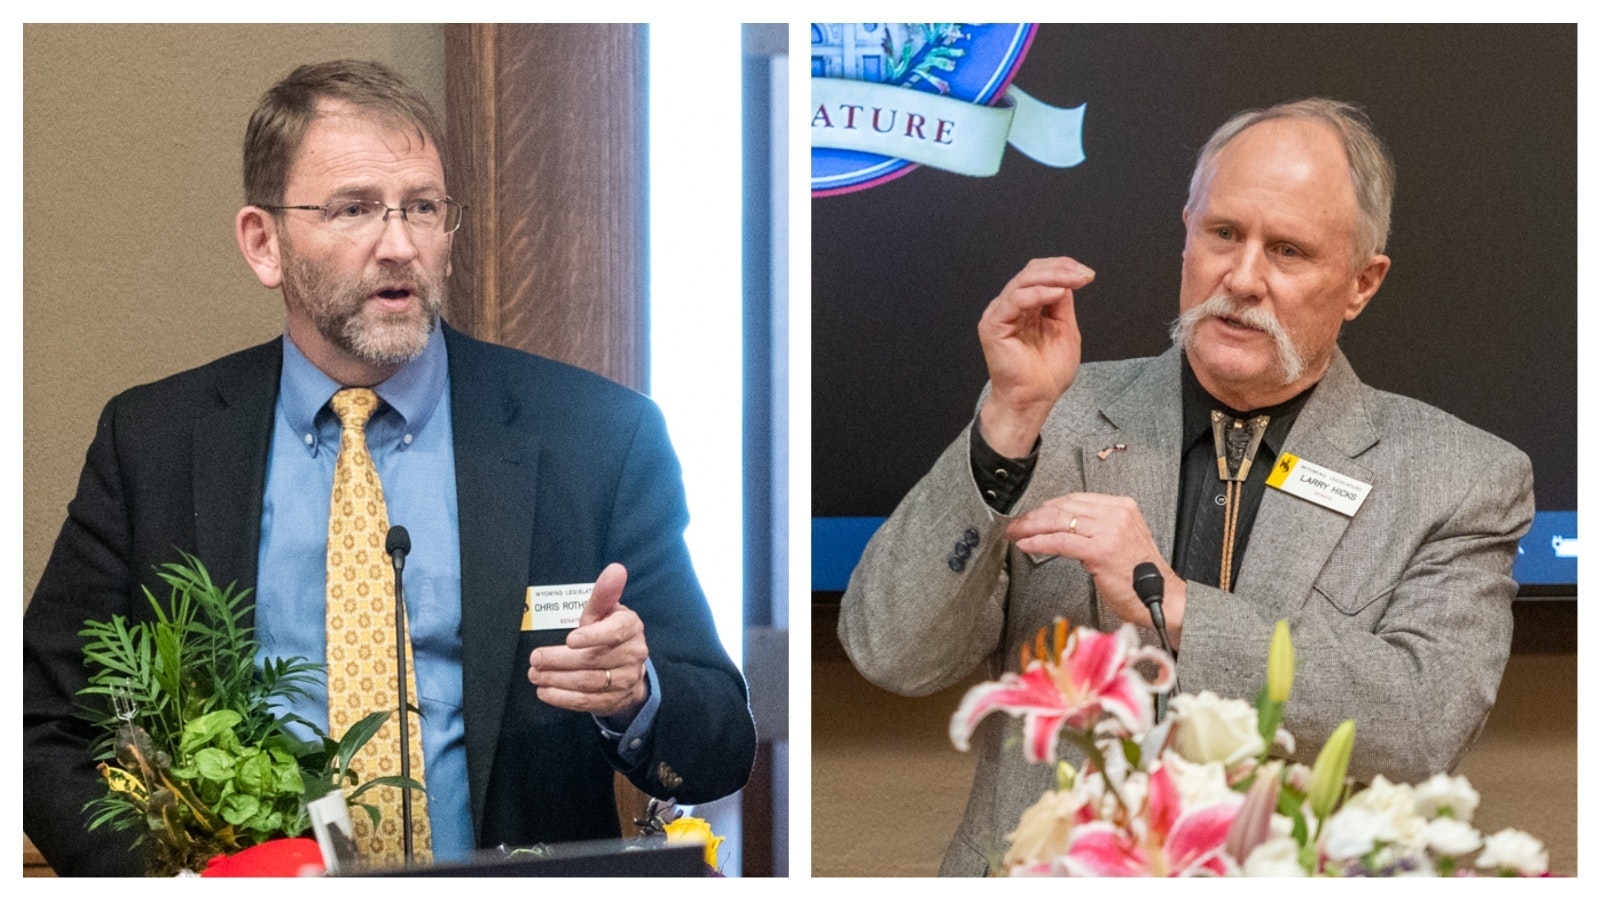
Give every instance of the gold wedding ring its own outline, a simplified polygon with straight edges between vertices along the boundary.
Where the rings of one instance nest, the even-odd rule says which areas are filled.
[[[1078,521],[1078,517],[1074,516],[1069,523],[1067,530],[1068,534],[1076,534],[1076,528]]]
[[[605,670],[606,680],[603,691],[610,691],[612,687],[612,674],[609,668]]]

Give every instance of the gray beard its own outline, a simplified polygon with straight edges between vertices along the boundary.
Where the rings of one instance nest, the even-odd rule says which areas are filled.
[[[284,268],[285,290],[294,296],[325,340],[347,353],[369,364],[386,366],[404,364],[420,355],[438,322],[446,291],[444,284],[415,273],[375,278],[365,277],[353,284],[330,277],[303,260],[289,257]],[[421,303],[420,314],[369,311],[365,302],[379,287],[397,281],[408,282]]]
[[[1203,303],[1182,313],[1172,326],[1171,337],[1175,346],[1182,350],[1187,350],[1193,338],[1194,329],[1203,318],[1227,316],[1265,332],[1274,340],[1281,384],[1288,385],[1296,382],[1305,372],[1305,359],[1287,332],[1272,313],[1261,307],[1241,304],[1225,292],[1213,296]]]

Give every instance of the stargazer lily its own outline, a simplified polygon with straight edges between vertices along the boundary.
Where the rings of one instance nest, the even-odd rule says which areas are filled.
[[[1074,832],[1067,849],[1055,862],[1063,874],[1075,876],[1151,876],[1238,875],[1238,864],[1226,853],[1226,839],[1244,798],[1186,808],[1166,765],[1159,765],[1150,773],[1145,815],[1132,817],[1127,828],[1101,821],[1083,823]]]
[[[996,710],[1025,718],[1025,753],[1032,762],[1054,762],[1059,734],[1063,726],[1089,732],[1107,715],[1133,734],[1149,729],[1153,719],[1152,691],[1170,688],[1174,669],[1172,659],[1156,647],[1140,647],[1134,627],[1126,624],[1117,633],[1105,633],[1086,628],[1072,628],[1062,619],[1055,620],[1052,647],[1046,647],[1046,628],[1040,631],[1032,646],[1022,648],[1022,674],[1007,673],[999,680],[974,686],[968,691],[950,723],[950,739],[959,750],[968,750],[970,736],[984,717]],[[1153,684],[1132,667],[1142,660],[1153,663],[1158,673]]]

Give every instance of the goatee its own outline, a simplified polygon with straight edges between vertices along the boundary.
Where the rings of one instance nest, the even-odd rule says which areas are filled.
[[[384,366],[404,364],[421,354],[439,319],[446,289],[441,279],[431,278],[414,268],[365,276],[355,283],[343,282],[302,259],[288,258],[284,268],[285,290],[304,310],[324,339],[343,351],[367,363]],[[378,293],[391,291],[408,292],[417,298],[419,309],[396,312],[369,308],[368,300]]]

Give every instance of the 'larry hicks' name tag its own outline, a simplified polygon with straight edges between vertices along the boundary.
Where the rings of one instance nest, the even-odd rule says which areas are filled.
[[[1337,473],[1288,453],[1281,453],[1267,481],[1269,486],[1333,510],[1347,516],[1354,516],[1371,490],[1371,485]]]
[[[533,586],[527,588],[524,614],[521,625],[522,631],[532,631],[576,628],[588,599],[594,587],[594,583]]]

